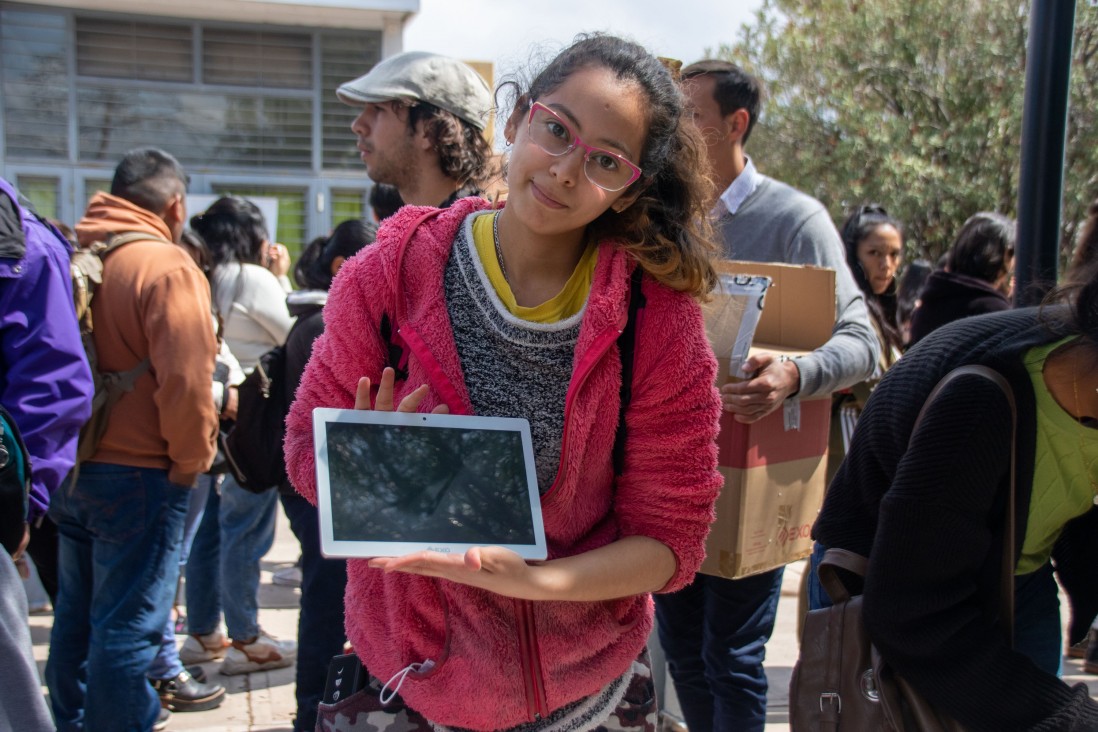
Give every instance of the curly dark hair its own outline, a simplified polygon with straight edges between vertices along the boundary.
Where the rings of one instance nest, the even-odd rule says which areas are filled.
[[[704,301],[718,282],[712,259],[717,250],[707,209],[713,188],[705,174],[705,145],[690,119],[683,93],[664,64],[640,45],[608,34],[581,35],[539,72],[526,89],[518,79],[505,82],[498,91],[511,95],[515,114],[525,114],[532,103],[559,88],[573,73],[590,66],[608,69],[620,80],[636,84],[646,97],[648,134],[638,163],[644,174],[626,190],[625,195],[637,195],[635,202],[619,213],[610,208],[589,225],[589,233],[597,238],[611,238],[618,241],[652,277],[676,290],[687,292]]]
[[[317,237],[308,244],[294,268],[294,278],[298,285],[309,289],[328,290],[333,280],[332,265],[336,257],[349,258],[376,239],[377,227],[374,223],[356,219],[350,219],[339,223],[328,237]]]
[[[463,186],[471,186],[479,189],[487,176],[491,149],[484,135],[471,124],[444,110],[426,102],[403,102],[408,108],[408,123],[410,132],[416,130],[418,125],[422,122],[424,132],[438,153],[440,166],[443,173]]]

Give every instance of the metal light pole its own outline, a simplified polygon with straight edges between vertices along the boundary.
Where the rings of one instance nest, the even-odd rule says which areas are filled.
[[[1015,306],[1036,305],[1056,282],[1062,205],[1063,177],[1076,0],[1031,0],[1023,115],[1021,133],[1021,152],[1018,209],[1018,230],[1015,263]]]

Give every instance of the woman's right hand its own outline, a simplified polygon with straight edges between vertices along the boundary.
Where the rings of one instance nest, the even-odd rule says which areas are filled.
[[[279,277],[285,276],[289,272],[291,260],[290,255],[286,246],[278,243],[268,243],[267,248],[267,268],[274,274]]]
[[[355,409],[361,410],[394,411],[394,404],[395,372],[391,367],[387,367],[383,370],[381,379],[378,385],[378,393],[371,406],[371,391],[372,383],[369,377],[360,377],[356,390]],[[427,384],[422,384],[403,398],[395,410],[399,412],[416,412],[420,404],[428,392]],[[435,414],[444,414],[449,412],[447,405],[439,404],[431,412]]]

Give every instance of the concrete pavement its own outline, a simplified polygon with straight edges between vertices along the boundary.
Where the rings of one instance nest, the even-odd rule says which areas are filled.
[[[209,678],[225,685],[228,692],[225,702],[216,710],[173,714],[168,726],[168,731],[217,732],[290,732],[295,708],[294,691],[294,672],[293,668],[228,677],[218,674],[218,662],[204,665]],[[770,682],[770,698],[767,731],[788,730],[788,683],[798,652],[796,636],[797,591],[805,562],[789,565],[784,577],[775,633],[768,645],[766,667]],[[274,546],[263,561],[260,596],[260,624],[277,638],[296,638],[298,589],[277,586],[271,583],[272,573],[291,566],[298,557],[298,545],[280,508]],[[52,614],[32,615],[30,621],[36,659],[42,672],[48,651],[49,631],[52,621]],[[1092,695],[1098,697],[1098,677],[1082,673],[1081,661],[1065,659],[1064,679],[1069,683],[1085,682],[1089,684]],[[664,704],[668,721],[674,723],[680,712],[671,684],[663,684]]]

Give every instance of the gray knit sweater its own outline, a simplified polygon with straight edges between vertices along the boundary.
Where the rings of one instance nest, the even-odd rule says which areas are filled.
[[[544,494],[552,486],[559,468],[565,399],[573,368],[574,353],[584,309],[565,320],[546,324],[525,321],[511,314],[497,296],[480,261],[472,239],[471,223],[477,215],[493,215],[484,213],[470,215],[459,228],[444,275],[445,295],[465,381],[475,413],[479,415],[527,418],[530,422],[539,489]]]
[[[815,265],[833,269],[836,273],[836,321],[832,336],[824,345],[796,361],[801,375],[800,398],[829,394],[862,381],[870,376],[879,357],[879,341],[870,323],[863,296],[846,264],[842,242],[826,210],[820,202],[789,186],[761,175],[759,185],[742,203],[734,215],[725,212],[715,224],[723,240],[725,258],[749,261]]]

